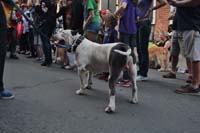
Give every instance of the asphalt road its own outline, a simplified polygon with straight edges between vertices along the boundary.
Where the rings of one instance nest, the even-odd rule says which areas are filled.
[[[154,70],[150,70],[149,81],[145,82],[138,82],[139,92],[139,104],[135,105],[128,102],[131,95],[131,88],[125,88],[117,87],[117,108],[116,113],[111,115],[104,113],[104,109],[108,103],[108,86],[106,82],[94,78],[93,90],[87,90],[87,95],[81,96],[76,95],[75,92],[79,87],[79,80],[76,72],[64,70],[55,65],[49,68],[42,67],[37,63],[32,60],[22,58],[16,61],[11,60],[7,60],[5,75],[5,81],[6,87],[10,88],[15,93],[16,97],[14,100],[0,100],[0,133],[200,133],[200,96],[196,96],[175,94],[173,91],[183,84],[186,77],[185,75],[179,74],[177,80],[168,80],[162,78],[162,74]]]

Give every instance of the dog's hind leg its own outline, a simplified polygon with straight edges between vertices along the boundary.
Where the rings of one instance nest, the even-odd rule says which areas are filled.
[[[132,84],[132,94],[131,103],[138,103],[138,90],[136,81],[137,73],[137,68],[135,63],[134,65],[131,58],[128,62],[129,69],[129,73],[132,81],[133,86]]]
[[[109,104],[107,108],[106,106],[105,112],[107,113],[111,113],[115,112],[116,105],[115,104],[115,95],[116,97],[115,83],[118,78],[118,76],[119,76],[122,69],[115,70],[117,69],[115,68],[116,69],[111,69],[110,72],[109,81],[108,79],[109,85],[109,90],[110,88],[109,93]]]

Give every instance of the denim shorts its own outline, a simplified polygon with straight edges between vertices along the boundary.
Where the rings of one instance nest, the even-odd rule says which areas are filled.
[[[100,23],[95,23],[94,22],[90,23],[88,26],[87,24],[86,30],[87,32],[91,32],[95,33],[99,34],[98,33],[100,29]]]

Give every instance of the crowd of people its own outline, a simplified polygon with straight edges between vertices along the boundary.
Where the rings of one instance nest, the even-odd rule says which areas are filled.
[[[26,3],[18,3],[18,0],[13,1],[20,7],[23,12],[19,11],[13,3],[9,0],[0,0],[0,98],[14,98],[13,94],[4,88],[3,83],[3,74],[7,47],[10,52],[10,59],[19,59],[16,53],[20,54],[24,54],[29,58],[36,58],[40,62],[42,66],[51,66],[53,59],[52,57],[56,48],[50,42],[51,37],[59,28],[75,30],[91,41],[103,44],[118,42],[119,41],[129,45],[133,52],[138,58],[138,72],[137,81],[144,81],[148,80],[149,60],[149,54],[148,49],[151,30],[152,12],[168,4],[176,7],[176,12],[169,18],[173,20],[173,32],[171,42],[171,54],[172,71],[162,76],[165,78],[176,78],[176,68],[180,51],[186,59],[187,65],[189,71],[188,84],[183,86],[175,91],[178,93],[198,93],[200,90],[200,44],[200,2],[195,0],[157,0],[157,4],[153,7],[153,0],[120,0],[119,6],[116,11],[112,12],[109,10],[99,11],[99,0],[62,0],[58,1],[48,0],[30,0]],[[62,68],[74,68],[75,64],[70,63],[71,57],[67,50],[63,49],[64,53],[63,55]],[[125,68],[118,82],[122,86],[127,87],[131,86],[130,78],[127,70]],[[109,73],[105,72],[98,78],[107,80]]]

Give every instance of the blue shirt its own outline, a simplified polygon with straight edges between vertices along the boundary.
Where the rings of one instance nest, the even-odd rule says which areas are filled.
[[[140,0],[137,7],[137,15],[141,18],[143,18],[146,14],[147,12],[150,8],[152,6],[153,0]]]
[[[121,2],[123,2],[127,3],[127,7],[126,8],[120,15],[121,15],[120,19],[119,28],[119,32],[128,34],[133,35],[131,34],[136,34],[137,30],[136,23],[136,17],[137,19],[136,12],[136,5],[131,1],[133,0],[121,0]]]

